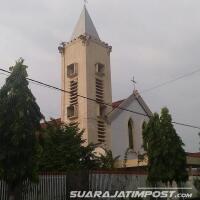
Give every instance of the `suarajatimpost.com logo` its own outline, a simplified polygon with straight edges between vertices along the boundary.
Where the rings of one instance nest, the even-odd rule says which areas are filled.
[[[137,188],[137,190],[131,191],[117,191],[113,192],[107,191],[71,191],[70,194],[70,198],[115,198],[115,199],[120,198],[145,198],[149,197],[160,198],[192,198],[192,194],[191,192],[187,192],[185,191],[192,190],[192,188]],[[178,191],[183,191],[180,193],[176,192]]]

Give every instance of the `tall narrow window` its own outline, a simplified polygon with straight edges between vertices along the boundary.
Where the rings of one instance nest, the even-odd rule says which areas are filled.
[[[128,124],[128,129],[129,143],[129,148],[132,149],[133,149],[134,145],[132,144],[134,143],[133,140],[133,123],[132,119],[129,119]]]

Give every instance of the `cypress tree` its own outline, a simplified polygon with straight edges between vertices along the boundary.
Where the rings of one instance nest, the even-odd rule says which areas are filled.
[[[40,121],[43,117],[40,111],[40,109],[36,102],[36,100],[28,86],[27,75],[27,66],[23,64],[24,60],[21,58],[16,62],[15,66],[10,68],[11,74],[6,80],[6,82],[3,86],[0,91],[0,170],[0,178],[8,184],[9,199],[19,200],[22,190],[24,180],[36,181],[37,177],[37,171],[38,167],[37,164],[40,147],[38,143],[36,134],[40,127]]]
[[[167,184],[165,185],[171,184],[174,180],[178,185],[182,182],[186,182],[188,179],[188,174],[186,168],[186,154],[183,148],[184,145],[181,139],[177,134],[175,129],[172,123],[172,119],[167,108],[163,108],[161,112],[161,117],[156,112],[147,124],[146,122],[143,126],[143,134],[144,148],[147,152],[148,160],[148,180],[152,185],[156,185],[160,182]]]

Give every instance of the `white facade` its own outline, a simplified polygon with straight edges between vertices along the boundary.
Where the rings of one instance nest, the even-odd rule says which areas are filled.
[[[123,160],[124,158],[125,153],[129,147],[129,132],[128,123],[130,119],[132,122],[133,145],[133,148],[130,149],[128,155],[128,159],[137,159],[138,155],[144,153],[144,151],[142,147],[143,143],[142,134],[142,126],[144,122],[144,121],[148,121],[151,114],[151,112],[137,92],[134,93],[136,94],[133,94],[125,100],[120,104],[119,107],[127,110],[118,109],[120,108],[115,108],[109,116],[109,119],[111,123],[111,149],[113,153],[113,156],[120,156],[120,160]],[[134,111],[137,113],[130,112],[126,110]]]

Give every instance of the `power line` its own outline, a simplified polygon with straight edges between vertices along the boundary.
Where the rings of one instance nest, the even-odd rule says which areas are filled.
[[[170,84],[179,80],[185,78],[189,76],[191,76],[196,73],[200,72],[200,69],[199,69],[197,70],[196,70],[192,72],[188,73],[178,77],[162,83],[152,87],[148,89],[143,90],[141,93],[145,93],[153,90],[164,86]]]
[[[38,83],[32,81],[27,78],[25,79],[29,80],[32,84],[39,86],[42,86],[46,88],[52,89],[54,88],[50,88],[44,85],[42,85]],[[0,73],[0,75],[3,75],[8,77],[9,75],[4,73]],[[6,72],[9,73],[11,72]]]
[[[192,125],[182,123],[176,122],[171,122],[174,124],[187,127],[198,129],[200,129],[200,127]]]
[[[28,80],[32,82],[40,85],[43,86],[53,89],[63,92],[70,94],[72,92],[65,90],[64,90],[55,86],[47,84],[43,82],[35,80],[30,78],[25,78]],[[121,108],[120,106],[116,108],[133,113],[140,115],[141,115],[145,116],[150,117],[149,115],[134,111],[124,108]],[[82,95],[77,94],[77,96],[97,103],[99,102],[97,100],[92,98],[86,97]],[[111,107],[112,107],[112,104],[107,103],[103,102],[101,104]],[[11,74],[11,72],[0,68],[0,72],[1,71]]]
[[[31,82],[41,86],[47,87],[48,88],[57,90],[63,92],[71,94],[70,93],[70,92],[57,87],[52,85],[47,84],[43,82],[35,80],[30,78],[25,78],[30,81],[31,81]],[[129,112],[140,115],[149,117],[152,117],[147,114],[142,113],[131,110],[118,106],[117,109]],[[200,131],[200,127],[188,124],[176,122],[171,122],[174,124],[183,126],[192,128],[197,129],[199,129]],[[91,99],[93,98],[86,97],[82,95],[77,94],[77,96],[91,101],[94,102],[98,103],[99,102],[95,99]],[[112,104],[102,102],[101,104],[108,106],[113,108]],[[11,72],[4,69],[0,68],[0,72],[1,71],[11,74]]]

